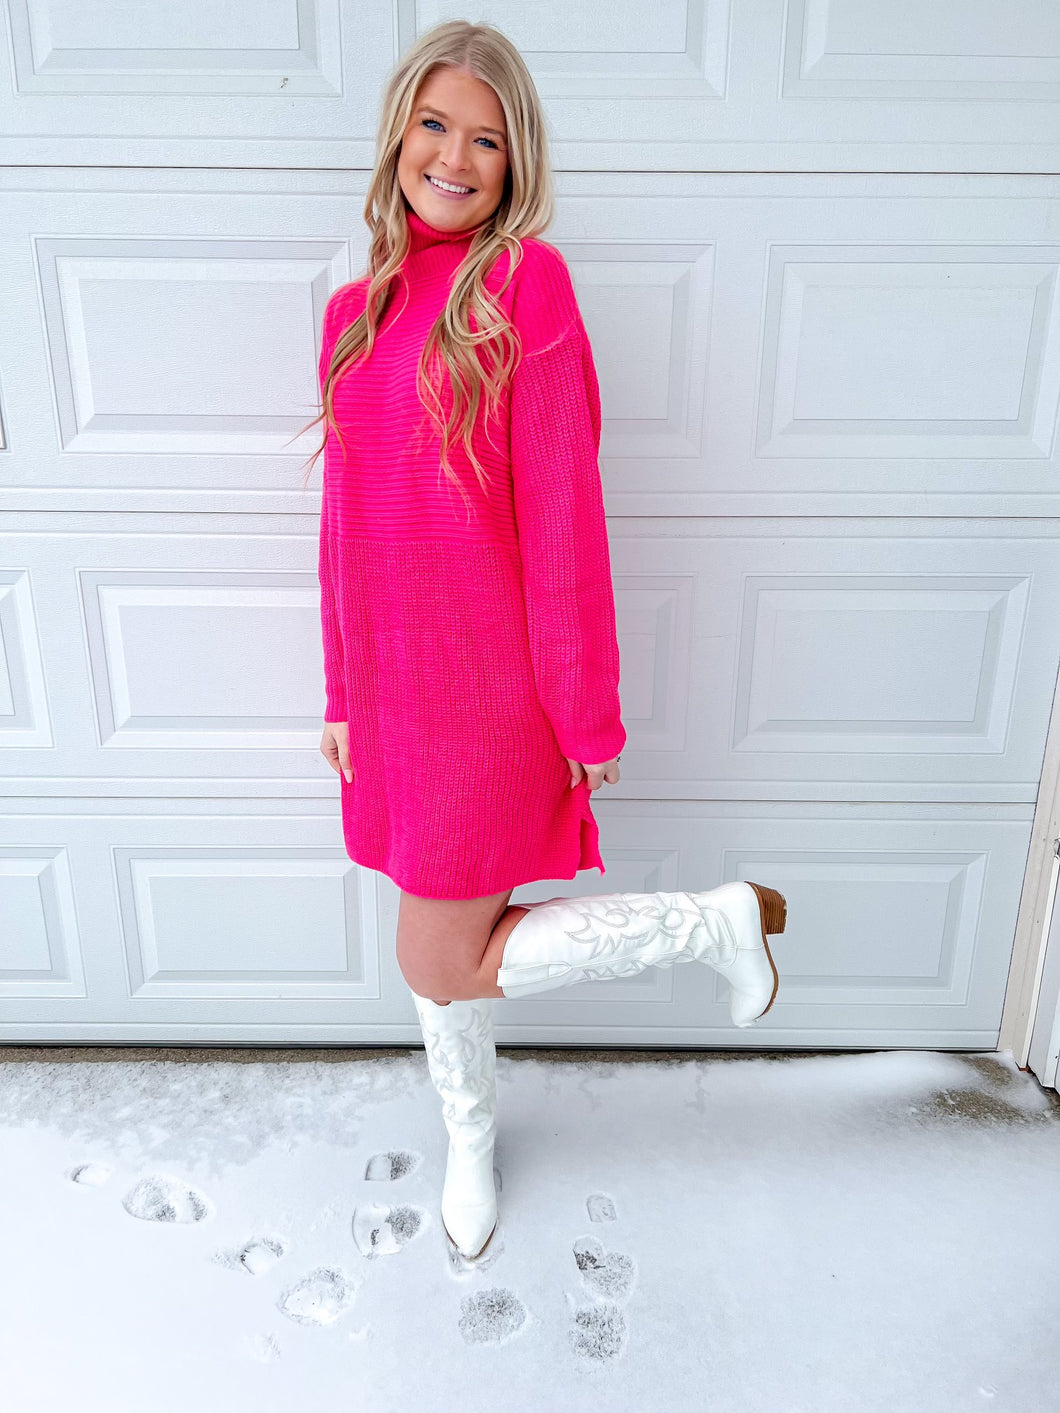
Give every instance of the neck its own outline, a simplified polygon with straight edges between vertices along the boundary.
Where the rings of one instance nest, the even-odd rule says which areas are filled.
[[[417,256],[426,250],[445,255],[447,247],[452,249],[450,254],[463,256],[473,237],[485,222],[462,230],[450,230],[437,227],[423,219],[411,206],[406,206],[406,216],[409,233],[409,256]]]

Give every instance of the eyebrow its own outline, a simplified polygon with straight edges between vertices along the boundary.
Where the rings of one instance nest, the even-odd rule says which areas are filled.
[[[424,113],[429,113],[445,121],[449,121],[448,115],[438,110],[428,107],[421,106],[417,111],[417,115]],[[502,141],[506,140],[505,135],[501,132],[495,129],[485,126],[480,126],[477,130],[491,133],[499,137]]]

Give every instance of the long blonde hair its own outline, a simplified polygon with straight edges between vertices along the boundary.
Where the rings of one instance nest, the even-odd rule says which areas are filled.
[[[488,24],[454,20],[434,26],[417,40],[393,72],[384,93],[376,146],[376,162],[365,200],[364,215],[371,232],[368,271],[370,280],[364,311],[336,340],[322,390],[323,412],[302,430],[325,420],[324,440],[308,464],[305,484],[333,429],[346,452],[333,409],[334,384],[350,362],[369,355],[393,292],[391,288],[409,248],[409,232],[397,170],[400,148],[422,85],[434,70],[445,65],[464,69],[494,88],[505,114],[509,165],[498,209],[476,232],[452,282],[448,300],[426,338],[417,371],[419,397],[441,434],[441,467],[467,499],[446,453],[459,434],[481,488],[487,489],[482,467],[472,449],[472,435],[485,393],[487,429],[520,354],[518,335],[483,282],[502,250],[509,250],[509,269],[501,289],[505,288],[522,256],[521,239],[541,233],[553,219],[554,203],[545,116],[537,90],[518,50],[499,30]],[[430,377],[434,367],[447,368],[454,401],[448,421],[444,420],[442,400]],[[477,332],[469,323],[474,310]],[[479,347],[488,365],[483,369]]]

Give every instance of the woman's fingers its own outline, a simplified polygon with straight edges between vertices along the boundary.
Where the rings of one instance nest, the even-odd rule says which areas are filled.
[[[611,761],[594,765],[585,765],[570,758],[565,758],[571,771],[570,785],[572,789],[584,775],[588,780],[590,792],[596,790],[605,782],[615,784],[619,782],[620,774],[617,757]]]
[[[339,748],[339,759],[343,774],[347,782],[351,783],[353,778],[352,765],[348,745],[348,738],[344,738],[340,743]]]
[[[325,721],[320,750],[334,770],[344,776],[348,783],[352,783],[353,775],[348,743],[348,724],[344,722],[329,723]]]
[[[619,769],[617,763],[613,761],[602,765],[586,765],[585,769],[589,780],[590,792],[596,790],[605,782],[613,784],[618,783],[619,777]]]
[[[338,758],[337,743],[335,739],[330,733],[329,728],[325,726],[324,734],[321,741],[320,750],[331,767],[338,773],[340,769]]]

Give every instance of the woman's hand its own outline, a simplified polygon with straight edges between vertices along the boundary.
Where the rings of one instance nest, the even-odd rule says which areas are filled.
[[[348,722],[325,722],[320,750],[335,771],[344,775],[347,782],[352,783],[353,775],[348,746]]]
[[[618,757],[605,763],[585,765],[569,758],[565,758],[571,771],[570,788],[574,788],[583,776],[588,777],[590,793],[601,786],[605,781],[612,784],[618,783],[620,776]]]

